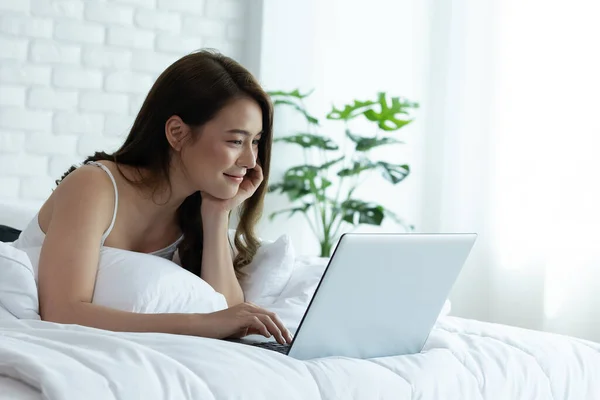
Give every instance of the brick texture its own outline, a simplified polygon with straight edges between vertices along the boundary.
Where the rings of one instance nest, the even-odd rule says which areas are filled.
[[[121,145],[131,126],[141,105],[158,74],[180,57],[203,47],[214,47],[242,62],[248,4],[241,0],[124,0],[99,1],[76,0],[0,0],[0,138],[0,202],[6,200],[39,204],[50,194],[56,180],[72,165],[81,163],[84,157],[96,151],[113,151]]]

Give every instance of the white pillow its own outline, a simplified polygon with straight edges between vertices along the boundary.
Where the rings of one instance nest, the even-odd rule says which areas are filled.
[[[228,307],[224,296],[216,291],[202,279],[182,268],[173,262],[160,257],[113,248],[105,247],[100,250],[100,257],[95,289],[93,299],[93,303],[121,310],[142,313],[207,313],[221,310]]]
[[[263,241],[251,263],[242,269],[248,275],[240,280],[240,284],[244,292],[247,301],[263,305],[271,303],[280,295],[290,279],[294,268],[295,252],[289,235],[282,235],[275,242],[267,241]]]
[[[209,313],[227,308],[227,303],[223,295],[217,292],[206,282],[172,262],[156,256],[107,247],[103,247],[100,252],[99,264],[93,298],[93,303],[125,311],[144,313]],[[293,269],[295,254],[289,235],[284,235],[275,241],[263,241],[252,262],[244,269],[248,276],[240,282],[247,301],[268,304],[279,296],[290,279]],[[0,270],[0,301],[10,305],[8,311],[18,318],[32,318],[39,319],[39,302],[37,294],[37,268],[31,267],[38,264],[40,248],[19,250],[7,244],[3,244],[2,253],[8,260],[3,263],[11,266]]]
[[[7,204],[3,202],[0,202],[0,224],[6,225],[21,230],[23,230],[36,214],[39,208],[40,207],[26,204],[12,203]]]
[[[21,319],[40,319],[39,314],[39,306],[38,295],[34,272],[32,265],[29,258],[26,253],[4,242],[0,242],[0,309],[5,310],[0,314],[5,315],[7,311],[14,317]]]
[[[0,306],[0,321],[5,320],[14,320],[19,319],[11,313],[1,305]]]
[[[106,247],[101,250],[93,302],[121,310],[146,313],[206,313],[228,308],[224,296],[217,292],[206,282],[172,262],[155,256]],[[287,284],[293,272],[295,253],[289,235],[283,235],[274,242],[263,240],[252,262],[244,268],[247,276],[240,281],[246,300],[257,303],[267,304],[279,296]],[[229,230],[231,240],[235,231]]]

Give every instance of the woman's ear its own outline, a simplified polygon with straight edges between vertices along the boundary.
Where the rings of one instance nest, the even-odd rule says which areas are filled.
[[[170,117],[167,121],[165,125],[165,134],[168,141],[171,146],[175,151],[179,152],[182,150],[184,143],[187,139],[191,133],[191,129],[188,125],[184,123],[180,117],[176,115]]]

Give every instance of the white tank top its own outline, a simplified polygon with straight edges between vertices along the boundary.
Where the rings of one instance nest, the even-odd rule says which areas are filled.
[[[36,248],[40,249],[46,236],[39,226],[38,217],[38,212],[22,232],[17,240],[13,244],[14,247],[22,249],[28,248],[29,249]],[[104,242],[111,232],[115,223],[118,207],[118,199],[119,199],[117,186],[113,175],[109,169],[101,163],[92,161],[87,164],[99,167],[107,173],[113,184],[115,195],[115,205],[111,222],[108,228],[103,234],[101,240],[101,247],[104,247]],[[172,261],[178,245],[183,238],[183,235],[170,245],[162,249],[149,253]]]

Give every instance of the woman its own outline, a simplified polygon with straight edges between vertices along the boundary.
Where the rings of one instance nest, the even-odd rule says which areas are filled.
[[[83,166],[71,169],[57,182],[58,186],[39,211],[37,224],[31,224],[21,235],[16,245],[41,246],[38,281],[41,318],[48,321],[77,324],[117,331],[142,331],[184,334],[216,338],[239,337],[251,334],[273,335],[279,343],[291,342],[290,334],[275,314],[246,302],[237,278],[256,253],[259,243],[254,232],[254,226],[261,214],[267,185],[272,137],[272,107],[268,97],[251,74],[235,61],[217,53],[202,51],[182,57],[160,75],[147,96],[124,144],[113,154],[99,153],[87,158]],[[91,304],[101,246],[151,254],[171,259],[177,249],[182,267],[202,278],[226,298],[229,309],[206,314],[137,314]],[[229,212],[240,207],[240,220],[234,242],[239,254],[232,260],[228,238]]]

